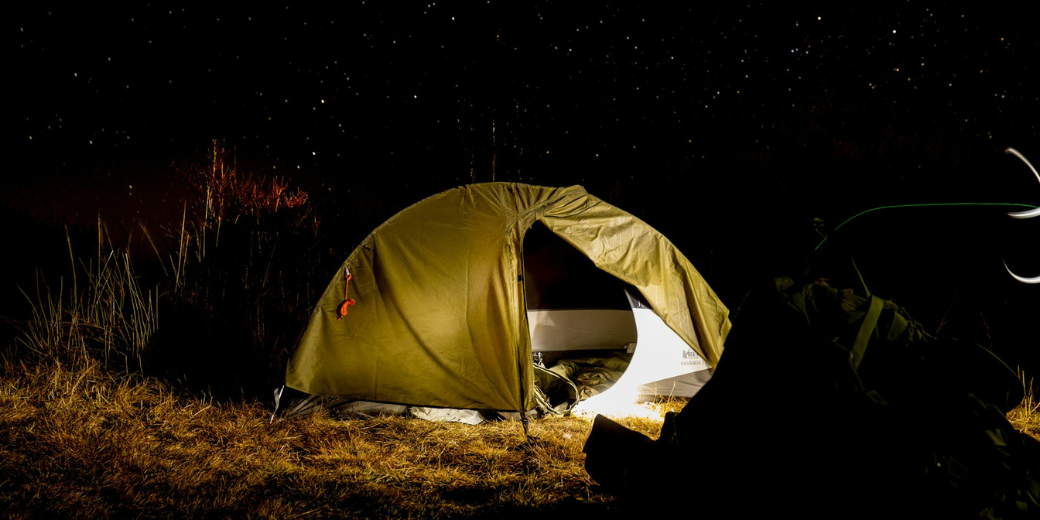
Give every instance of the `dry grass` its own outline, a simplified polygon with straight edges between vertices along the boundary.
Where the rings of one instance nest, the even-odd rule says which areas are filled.
[[[13,518],[346,518],[442,518],[515,517],[532,514],[554,517],[576,514],[617,515],[610,495],[604,494],[585,472],[582,447],[591,427],[590,419],[576,417],[545,419],[531,423],[533,441],[528,443],[518,422],[499,422],[470,426],[397,417],[376,417],[337,421],[320,412],[271,424],[264,405],[223,403],[182,396],[154,380],[112,376],[96,362],[71,369],[59,364],[31,366],[6,362],[0,380],[0,509]],[[1009,417],[1017,428],[1037,437],[1040,421],[1037,402],[1031,394]],[[619,419],[624,425],[653,437],[659,433],[659,419]],[[685,401],[676,398],[653,406],[660,413],[681,409]]]
[[[1023,384],[1023,388],[1025,395],[1021,403],[1007,414],[1007,418],[1018,431],[1025,433],[1040,441],[1040,402],[1035,395],[1033,389],[1034,387],[1032,379],[1026,380],[1025,376],[1020,372],[1019,377]]]
[[[0,509],[15,518],[180,518],[209,517],[275,518],[421,518],[505,516],[536,511],[543,515],[576,506],[576,499],[610,502],[613,498],[601,494],[584,470],[581,449],[591,426],[590,420],[574,417],[536,421],[531,424],[533,441],[528,443],[518,422],[502,422],[468,426],[388,416],[335,421],[321,413],[269,424],[265,407],[259,404],[223,404],[175,395],[168,387],[145,379],[112,378],[96,362],[72,371],[59,365],[33,367],[8,363],[0,387]],[[644,419],[629,422],[630,427],[656,437],[661,422]],[[660,409],[680,409],[681,401],[672,401]]]
[[[38,272],[34,296],[22,291],[31,309],[33,318],[19,325],[22,333],[17,341],[38,356],[54,362],[74,363],[81,359],[96,358],[123,368],[126,373],[142,367],[141,356],[158,326],[158,288],[143,290],[127,250],[112,247],[106,227],[99,217],[97,228],[97,256],[86,262],[73,260],[71,241],[66,230],[72,270],[70,285],[63,278],[55,291]]]

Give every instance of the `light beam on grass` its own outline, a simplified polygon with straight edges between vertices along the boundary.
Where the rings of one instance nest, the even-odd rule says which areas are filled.
[[[598,414],[617,419],[618,418],[636,417],[653,420],[663,420],[660,410],[654,403],[640,402],[641,392],[635,387],[616,385],[601,394],[596,395],[582,401],[572,410],[572,414],[584,417],[593,417]]]

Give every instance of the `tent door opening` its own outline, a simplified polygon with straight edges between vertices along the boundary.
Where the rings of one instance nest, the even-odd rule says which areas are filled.
[[[605,395],[608,389],[631,394],[633,400],[665,396],[692,397],[710,377],[709,366],[660,319],[636,288],[599,269],[583,254],[537,221],[526,233],[523,245],[524,287],[532,351],[546,367],[563,374],[577,384],[582,399]]]

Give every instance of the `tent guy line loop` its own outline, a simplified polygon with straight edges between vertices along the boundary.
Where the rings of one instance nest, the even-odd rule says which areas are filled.
[[[1027,211],[1008,213],[1008,216],[1017,219],[1026,219],[1040,216],[1040,206]],[[1013,148],[1008,147],[1005,151],[1006,154],[1014,155],[1027,165],[1040,183],[1040,175],[1030,162],[1019,152]],[[1005,268],[1012,277],[1020,282],[1030,284],[1040,284],[1040,276],[1029,278],[1020,276],[1013,272],[1005,261],[1003,261]]]

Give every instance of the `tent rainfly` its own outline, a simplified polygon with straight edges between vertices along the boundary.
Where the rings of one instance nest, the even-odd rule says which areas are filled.
[[[699,273],[668,239],[639,219],[585,192],[581,186],[554,188],[511,183],[488,183],[463,186],[429,197],[401,211],[373,231],[346,259],[316,306],[288,364],[285,386],[310,394],[336,396],[341,399],[433,407],[524,412],[535,408],[533,352],[559,353],[579,349],[616,349],[633,353],[629,368],[618,384],[644,388],[657,382],[657,392],[683,394],[683,377],[708,375],[719,359],[730,325],[728,311]]]

